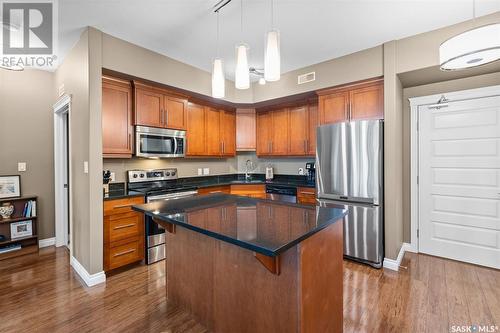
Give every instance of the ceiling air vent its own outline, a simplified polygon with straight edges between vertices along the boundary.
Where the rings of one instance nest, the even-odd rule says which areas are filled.
[[[315,81],[315,72],[312,72],[304,74],[298,76],[298,84],[302,84],[310,82]]]

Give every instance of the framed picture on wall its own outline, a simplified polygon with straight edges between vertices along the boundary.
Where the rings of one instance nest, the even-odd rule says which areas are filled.
[[[9,198],[20,197],[21,195],[21,191],[20,176],[18,175],[9,175],[5,176],[0,176],[0,199],[5,198]]]

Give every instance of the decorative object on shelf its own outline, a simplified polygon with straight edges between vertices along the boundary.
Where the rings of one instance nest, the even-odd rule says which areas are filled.
[[[6,237],[4,235],[0,235],[0,242],[2,242],[6,240]]]
[[[475,28],[452,37],[441,44],[439,49],[440,59],[440,68],[445,71],[465,69],[484,65],[496,61],[500,59],[500,23],[496,23]],[[475,1],[473,1],[473,21],[476,17],[475,12]]]
[[[32,236],[32,220],[29,220],[25,221],[15,222],[10,224],[11,238],[12,239],[20,238],[25,237]]]
[[[219,10],[216,11],[217,17],[217,28],[216,51],[216,58],[214,59],[212,73],[212,97],[217,98],[225,98],[225,79],[224,75],[223,62],[219,54],[219,37],[220,33],[219,24]]]
[[[107,171],[103,171],[103,188],[104,194],[108,194],[109,192],[109,184],[111,180],[111,171],[109,170],[105,170]]]
[[[279,31],[275,29],[274,24],[274,0],[271,0],[271,30],[267,33],[265,50],[264,61],[264,77],[265,81],[276,81],[280,80],[280,73],[281,69],[280,64],[280,36]]]
[[[9,219],[12,214],[13,214],[14,210],[14,206],[9,202],[4,202],[0,207],[0,216],[4,219]]]
[[[0,198],[9,198],[20,197],[21,195],[20,176],[18,175],[9,175],[5,176],[0,176]]]

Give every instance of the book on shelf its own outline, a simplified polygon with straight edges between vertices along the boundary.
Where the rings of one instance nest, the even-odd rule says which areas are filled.
[[[36,215],[36,201],[32,200],[30,200],[25,203],[25,204],[23,212],[23,217],[35,217]]]

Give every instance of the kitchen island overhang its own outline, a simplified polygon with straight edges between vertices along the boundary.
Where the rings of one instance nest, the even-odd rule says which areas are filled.
[[[307,206],[222,194],[214,194],[136,206],[132,207],[150,216],[167,230],[167,261],[167,296],[170,302],[176,303],[193,314],[208,328],[216,332],[286,332],[290,331],[309,332],[342,332],[342,267],[343,239],[342,220],[346,213],[344,209],[315,206]]]

